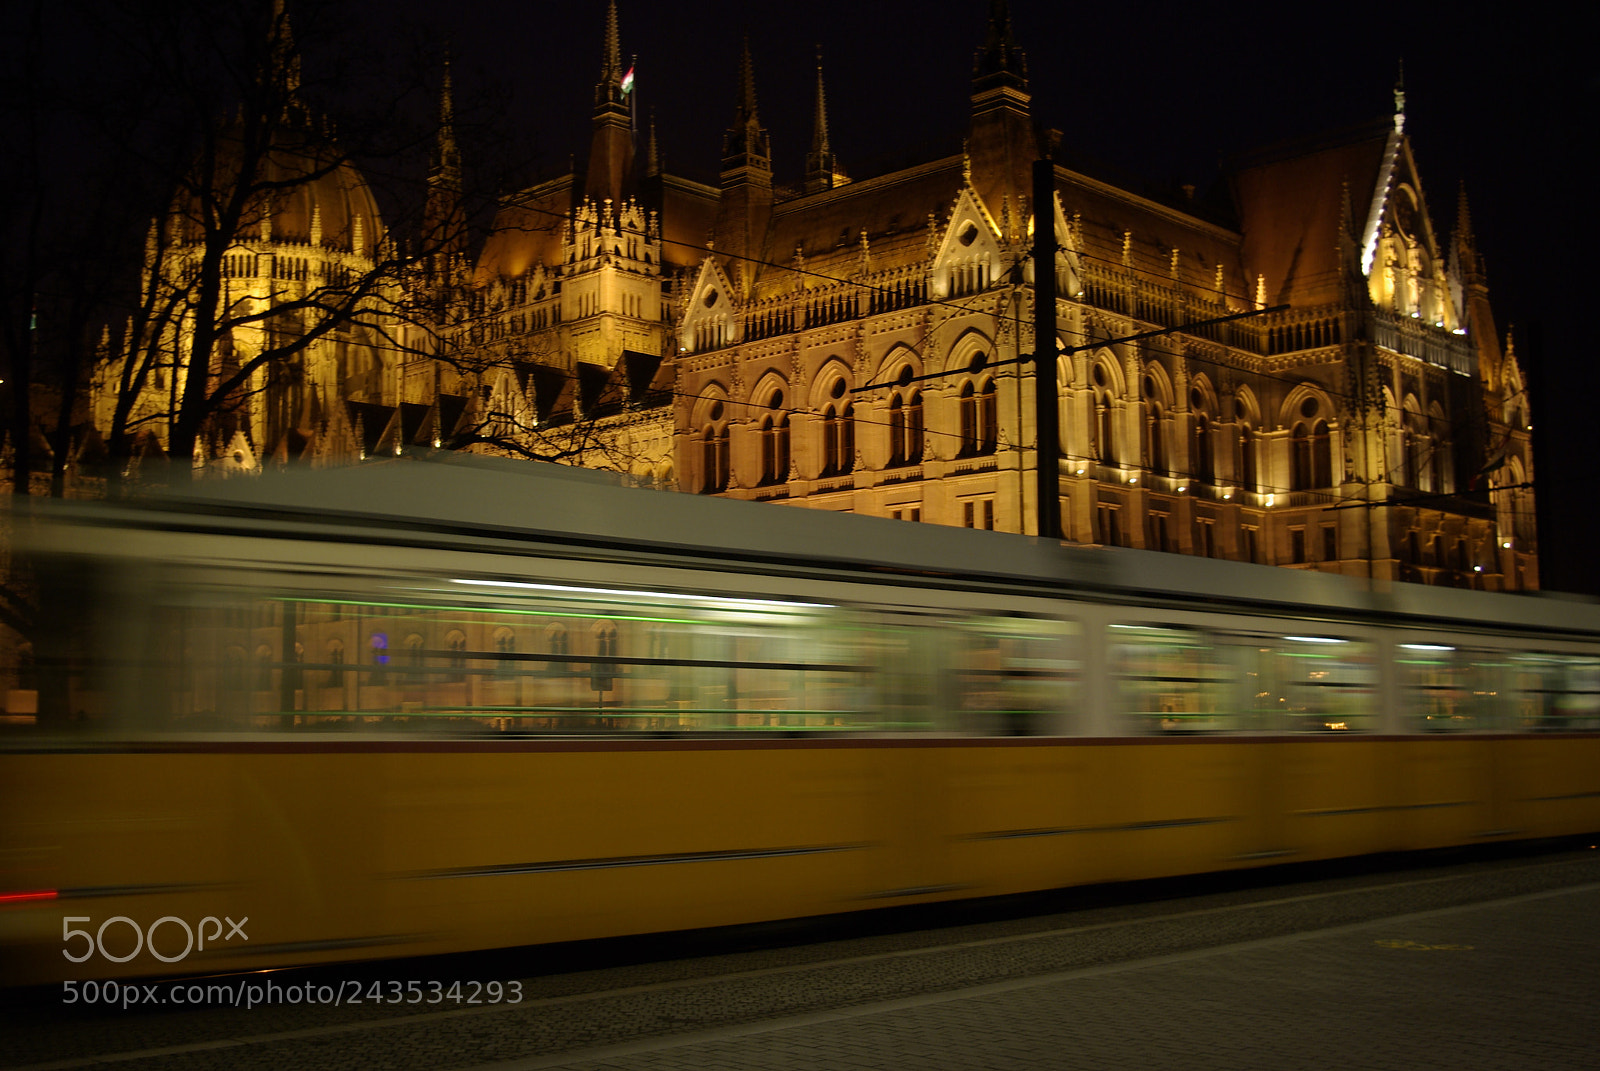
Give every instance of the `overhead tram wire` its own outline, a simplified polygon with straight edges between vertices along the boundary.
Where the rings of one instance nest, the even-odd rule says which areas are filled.
[[[1191,322],[1166,328],[1158,328],[1128,336],[1094,341],[1060,349],[1058,356],[1166,336],[1193,328],[1234,321],[1286,310],[1293,306],[1281,304],[1261,309],[1245,311],[1211,319]],[[708,253],[825,281],[829,283],[888,294],[896,293],[892,288],[835,276],[805,268],[741,254],[721,253],[706,249]],[[1243,365],[1187,351],[1182,352],[1150,347],[1153,353],[1241,371],[1294,386],[1304,385],[1306,380],[1249,368]],[[918,382],[1023,363],[1035,359],[1031,355],[998,362],[976,362],[962,369],[923,375],[908,382]],[[918,304],[972,312],[971,299],[986,296],[980,292],[961,302],[928,298]],[[813,415],[813,411],[787,408],[776,409],[756,403],[719,398],[715,400],[766,411]],[[1392,504],[1392,500],[1374,501],[1335,495],[1329,497],[1349,504],[1343,508]],[[568,215],[538,205],[522,204],[516,207],[565,221]],[[1319,384],[1318,389],[1330,396],[1352,401],[1356,394]],[[661,243],[699,250],[705,248],[696,243],[660,236]],[[1155,278],[1166,278],[1154,271],[1129,265],[1118,265],[1128,270]],[[902,384],[870,384],[850,389],[852,394]],[[618,233],[646,237],[644,231],[619,226]],[[1085,251],[1076,251],[1079,256],[1111,263],[1110,259]],[[669,392],[675,397],[700,400],[707,396]],[[925,429],[926,434],[959,437],[959,433],[938,432]],[[1068,460],[1102,462],[1100,458],[1066,458]],[[880,421],[860,421],[873,426],[888,426]],[[1275,494],[1293,493],[1287,490],[1276,490],[1262,493]],[[1020,443],[1008,447],[1013,450],[1028,449]],[[1220,295],[1226,300],[1226,292],[1200,288]],[[1191,477],[1195,474],[1171,474]]]
[[[1273,485],[1262,490],[1240,487],[1234,489],[1236,494],[1277,495],[1307,493],[1321,496],[1330,510],[1384,506],[1407,507],[1424,499],[1459,497],[1459,492],[1373,500],[1318,488],[1296,488]],[[1149,471],[1143,466],[1110,461],[1097,456],[1060,453],[1060,460],[1085,465],[1091,464],[1124,469],[1138,469],[1148,476],[1184,480],[1191,486],[1216,486],[1225,483],[1213,477],[1209,483],[1198,473],[1170,468],[1162,472]],[[713,395],[665,391],[671,397],[694,401],[717,401],[767,413],[781,413],[786,415],[816,416],[816,410],[787,407],[775,407]],[[941,431],[924,427],[924,434],[943,439],[965,439],[959,432]],[[855,417],[857,424],[876,427],[892,427],[888,422]],[[1021,443],[1001,442],[1006,453],[1033,448]],[[1532,481],[1488,489],[1494,491],[1534,487]],[[575,381],[577,377],[569,373],[559,372],[563,378]],[[1172,492],[1187,497],[1188,492]]]
[[[720,252],[700,244],[661,236],[660,242],[777,270],[791,272],[830,283],[885,294],[895,294],[893,288],[842,277],[748,255]],[[1219,368],[1226,368],[1297,386],[1305,380],[1252,368],[1246,365],[1188,352],[1181,353],[1152,347],[1152,352],[1203,362]],[[958,301],[928,297],[918,305],[946,308],[961,312],[973,312],[972,302],[999,291],[983,291]],[[566,214],[537,205],[518,205],[518,209],[539,213],[557,220],[567,220]],[[1287,304],[1260,310],[1246,310],[1217,321],[1287,309]],[[1197,321],[1190,324],[1150,332],[1153,337],[1214,321]],[[1355,398],[1351,392],[1319,386],[1328,395],[1349,400]],[[646,237],[646,232],[619,226],[618,234]],[[1106,340],[1082,345],[1078,349],[1094,349],[1120,340]],[[1128,270],[1158,278],[1166,278],[1148,269],[1129,267]],[[1131,319],[1125,315],[1085,304],[1087,309]],[[1077,255],[1112,263],[1106,258],[1079,251]],[[1198,288],[1206,292],[1226,294],[1209,288]]]
[[[1083,351],[1144,340],[1187,330],[1287,310],[1289,305],[1279,305],[1258,310],[1251,310],[1210,319],[1190,322],[1167,328],[1156,329],[1136,334],[1092,342],[1069,347],[1058,347],[1057,356],[1071,355]],[[889,383],[869,384],[851,389],[851,393],[855,393],[935,379],[964,373],[969,367],[910,378],[902,383]],[[1030,355],[994,362],[974,362],[969,368],[973,371],[984,370],[1033,361],[1036,356]]]

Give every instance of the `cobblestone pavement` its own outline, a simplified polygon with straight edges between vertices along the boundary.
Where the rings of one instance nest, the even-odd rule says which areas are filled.
[[[0,1016],[0,1067],[422,1069],[492,1071],[715,1068],[1185,1068],[1593,1068],[1600,1044],[1600,852],[1494,862],[1270,888],[524,979],[522,1003],[483,1008],[376,1005],[76,1013],[39,1008]]]

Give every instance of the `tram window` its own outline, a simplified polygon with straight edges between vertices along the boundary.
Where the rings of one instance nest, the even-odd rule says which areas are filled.
[[[1076,713],[1078,679],[1080,675],[1076,643],[1077,624],[1049,618],[987,616],[958,620],[951,632],[954,649],[951,656],[952,700],[960,730],[983,735],[1043,735],[1059,733],[1067,728],[1062,717]]]
[[[1229,699],[1235,673],[1225,650],[1217,645],[1209,634],[1196,629],[1120,624],[1111,626],[1110,658],[1122,713],[1142,731],[1174,733],[1216,731],[1240,728],[1235,706]]]
[[[1415,727],[1429,732],[1460,731],[1498,727],[1500,722],[1502,662],[1490,652],[1465,650],[1447,644],[1408,642],[1397,645],[1394,660],[1402,692],[1404,713]]]
[[[920,629],[881,628],[829,606],[724,596],[596,590],[509,583],[504,591],[450,590],[447,579],[399,577],[365,583],[372,593],[341,592],[337,601],[271,595],[284,609],[282,626],[260,626],[263,595],[248,578],[235,589],[169,583],[170,600],[152,605],[140,685],[149,696],[140,708],[156,713],[168,729],[349,729],[367,726],[409,731],[458,726],[500,732],[610,733],[617,731],[783,731],[929,728],[930,696],[903,687],[899,703],[879,701],[870,667],[894,661],[902,682],[936,679],[939,660],[924,650]],[[353,642],[361,656],[345,658]],[[253,670],[244,652],[256,651]]]
[[[1284,732],[1342,732],[1373,729],[1376,715],[1373,706],[1378,673],[1370,645],[1332,636],[1296,635],[1256,643],[1249,679],[1254,699],[1253,722],[1258,729]]]
[[[1515,727],[1538,730],[1592,731],[1600,728],[1600,659],[1564,654],[1518,653],[1508,656],[1506,667],[1508,692]]]

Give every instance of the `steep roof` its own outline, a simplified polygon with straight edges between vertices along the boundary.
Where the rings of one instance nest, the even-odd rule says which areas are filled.
[[[1388,119],[1309,141],[1277,146],[1240,161],[1231,175],[1243,233],[1243,259],[1248,278],[1265,277],[1268,302],[1310,305],[1339,301],[1342,297],[1340,251],[1344,221],[1348,218],[1358,227],[1368,218],[1374,198],[1384,195],[1379,182],[1400,138]],[[1346,187],[1348,191],[1350,216],[1346,217]]]

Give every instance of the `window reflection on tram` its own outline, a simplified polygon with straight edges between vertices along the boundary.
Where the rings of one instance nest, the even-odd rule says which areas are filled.
[[[632,592],[521,595],[508,590],[475,592],[472,605],[360,598],[275,598],[215,589],[186,604],[160,607],[148,638],[142,683],[143,709],[163,712],[173,727],[208,729],[474,724],[504,730],[538,731],[779,729],[792,730],[877,727],[860,652],[871,647],[864,624],[830,606],[775,602]]]
[[[1110,658],[1124,724],[1133,732],[1180,733],[1231,731],[1299,732],[1367,731],[1375,727],[1374,695],[1377,683],[1377,670],[1370,644],[1332,636],[1249,636],[1152,625],[1118,624],[1111,627]]]

